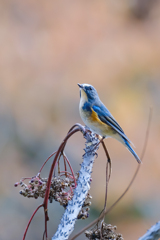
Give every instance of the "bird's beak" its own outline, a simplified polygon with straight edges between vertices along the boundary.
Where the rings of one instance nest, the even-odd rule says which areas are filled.
[[[77,86],[78,84],[79,88],[83,89],[83,85],[78,83]]]

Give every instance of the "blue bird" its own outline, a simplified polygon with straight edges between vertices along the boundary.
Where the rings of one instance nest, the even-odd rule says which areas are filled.
[[[94,132],[99,135],[100,135],[104,138],[106,138],[111,137],[116,139],[124,145],[130,151],[137,161],[138,163],[142,163],[140,159],[136,153],[132,148],[130,144],[131,144],[131,142],[125,134],[124,132],[117,122],[113,117],[109,111],[101,101],[95,88],[92,86],[88,84],[78,84],[78,85],[80,89],[80,102],[79,107],[80,115],[83,121],[86,125],[88,127]]]

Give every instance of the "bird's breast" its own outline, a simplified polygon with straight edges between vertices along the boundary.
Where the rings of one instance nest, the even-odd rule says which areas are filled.
[[[79,109],[80,113],[80,115],[85,124],[87,124],[87,121],[90,117],[92,113],[92,112],[91,108],[87,102],[80,101]]]
[[[96,133],[102,136],[106,136],[111,134],[112,130],[113,131],[111,127],[106,124],[99,119],[98,115],[87,102],[84,102],[82,105],[81,102],[79,107],[80,115],[84,123]]]

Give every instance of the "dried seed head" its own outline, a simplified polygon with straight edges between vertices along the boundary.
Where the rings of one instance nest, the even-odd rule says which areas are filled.
[[[96,239],[105,239],[120,240],[124,240],[121,234],[117,234],[115,231],[116,226],[112,226],[111,224],[106,224],[104,221],[103,224],[97,229],[98,228],[91,230],[85,232],[86,237],[90,240]],[[102,235],[102,238],[101,237]]]
[[[19,184],[19,182],[16,182],[14,185],[16,188]]]

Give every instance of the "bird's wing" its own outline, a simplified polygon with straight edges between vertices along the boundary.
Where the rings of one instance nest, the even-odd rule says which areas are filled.
[[[117,122],[113,117],[105,106],[100,107],[95,105],[91,107],[93,108],[93,109],[97,114],[100,120],[104,123],[110,126],[111,127],[125,139],[130,143],[131,143],[131,142],[125,134],[123,130]]]

